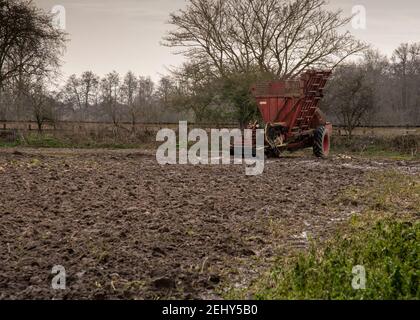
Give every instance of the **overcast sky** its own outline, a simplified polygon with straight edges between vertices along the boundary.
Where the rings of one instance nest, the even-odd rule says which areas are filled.
[[[165,74],[167,66],[176,65],[183,61],[181,57],[172,54],[171,49],[160,45],[161,38],[171,26],[167,24],[169,13],[184,7],[188,0],[33,0],[36,4],[47,10],[51,10],[55,5],[62,5],[66,10],[66,30],[69,34],[70,40],[64,60],[63,70],[65,75],[91,70],[102,76],[113,69],[123,74],[130,70],[140,75],[150,75],[153,79],[158,80],[160,74]],[[351,15],[353,6],[362,4],[367,10],[367,30],[353,30],[350,24],[349,29],[360,39],[368,42],[388,55],[402,42],[420,42],[420,0],[330,0],[330,7],[335,9],[341,8],[346,15]]]

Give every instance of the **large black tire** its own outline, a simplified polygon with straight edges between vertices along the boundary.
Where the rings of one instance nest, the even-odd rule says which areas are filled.
[[[320,158],[324,158],[328,157],[330,150],[330,142],[331,138],[327,129],[325,126],[320,126],[315,130],[314,134],[314,138],[313,151],[315,156]]]

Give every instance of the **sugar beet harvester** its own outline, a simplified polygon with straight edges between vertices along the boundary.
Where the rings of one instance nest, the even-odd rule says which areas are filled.
[[[252,93],[256,100],[265,125],[265,147],[267,156],[279,157],[282,151],[295,151],[299,149],[312,147],[315,155],[318,157],[327,157],[329,153],[332,133],[332,124],[327,121],[324,115],[319,108],[319,103],[323,96],[323,91],[327,81],[331,74],[331,71],[308,71],[301,76],[300,79],[286,80],[281,80],[263,83],[258,84],[252,87]],[[256,125],[252,125],[251,128],[256,128]]]

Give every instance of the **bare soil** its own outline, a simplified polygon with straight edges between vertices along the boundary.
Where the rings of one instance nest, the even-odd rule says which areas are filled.
[[[1,149],[0,155],[0,299],[142,299],[175,298],[185,299],[218,298],[225,287],[245,286],[257,275],[268,267],[274,258],[291,250],[305,248],[310,240],[327,237],[360,208],[358,203],[335,203],[342,190],[351,185],[363,186],[368,183],[365,173],[371,170],[398,169],[407,173],[418,172],[419,163],[391,162],[379,162],[341,157],[319,160],[309,156],[290,157],[267,161],[264,174],[253,177],[247,177],[243,166],[159,166],[153,152],[84,150],[11,150]],[[66,290],[53,290],[50,285],[54,276],[51,272],[54,265],[63,265],[67,271]]]

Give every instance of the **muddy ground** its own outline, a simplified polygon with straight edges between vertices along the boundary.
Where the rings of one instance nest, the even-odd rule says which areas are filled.
[[[220,298],[223,288],[245,286],[278,255],[293,249],[307,247],[309,238],[320,239],[328,236],[353,213],[360,210],[357,203],[330,204],[350,185],[362,186],[369,183],[366,172],[374,170],[395,169],[409,173],[418,172],[419,163],[379,162],[335,156],[327,160],[319,160],[307,155],[267,161],[264,174],[253,177],[246,176],[243,166],[159,166],[156,162],[153,152],[123,151],[32,150],[24,149],[16,151],[3,149],[0,153],[0,299],[97,299]],[[66,271],[66,290],[53,290],[50,285],[54,276],[51,272],[54,265],[62,265]]]

